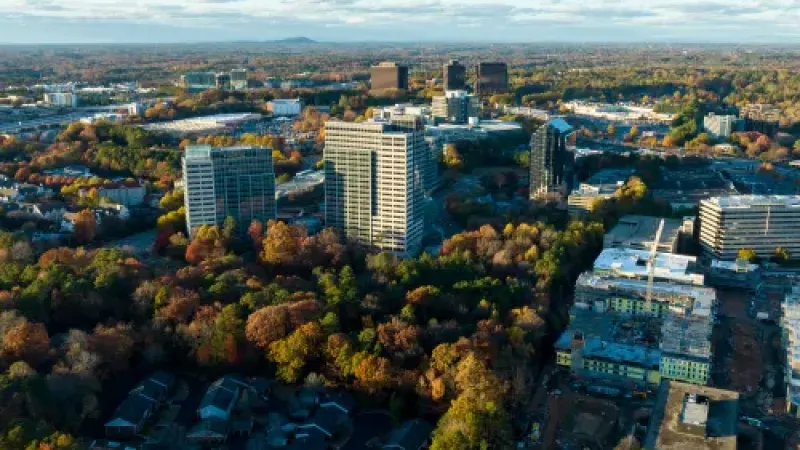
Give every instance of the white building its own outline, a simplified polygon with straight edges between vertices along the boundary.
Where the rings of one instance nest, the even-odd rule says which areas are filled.
[[[400,255],[413,255],[421,250],[424,224],[424,172],[429,161],[430,149],[424,138],[424,126],[419,116],[394,116],[391,121],[372,121],[357,123],[330,121],[326,123],[324,159],[325,163],[325,216],[327,224],[343,232],[346,237],[377,248],[388,250]]]
[[[785,380],[787,388],[787,396],[786,400],[787,412],[795,417],[800,417],[800,287],[794,286],[789,294],[788,293],[782,306],[782,315],[780,323],[783,329],[783,343],[786,353]]]
[[[651,265],[650,251],[621,248],[609,248],[602,251],[594,263],[594,270],[597,274],[614,276],[635,279],[648,279],[652,266],[653,279],[700,286],[704,284],[704,276],[697,272],[696,257],[669,253],[656,252]]]
[[[800,196],[770,195],[734,195],[723,197],[714,197],[700,201],[699,219],[700,227],[700,243],[705,257],[712,259],[735,260],[740,249],[753,249],[757,256],[769,258],[775,254],[775,250],[780,247],[788,251],[791,257],[797,258],[800,254]]]
[[[712,113],[704,117],[704,130],[713,138],[717,140],[727,140],[731,135],[735,128],[737,117],[733,115],[716,115]]]
[[[478,96],[470,95],[465,91],[461,90],[449,90],[444,93],[446,95],[433,97],[432,102],[431,113],[433,117],[440,118],[452,123],[467,123],[470,117],[477,117],[478,107]]]
[[[302,101],[299,99],[275,99],[267,103],[267,109],[275,116],[296,116],[300,114],[303,106]]]
[[[74,108],[78,106],[78,98],[76,94],[69,92],[59,92],[55,93],[44,93],[44,103],[54,106],[66,107],[70,107]]]

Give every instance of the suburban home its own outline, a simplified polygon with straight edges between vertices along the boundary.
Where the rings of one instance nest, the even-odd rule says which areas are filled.
[[[201,445],[218,445],[226,442],[229,432],[229,425],[227,420],[212,417],[201,421],[196,425],[187,433],[186,438],[189,442]]]
[[[29,212],[33,215],[40,219],[55,222],[60,222],[66,212],[65,204],[53,202],[44,204],[38,203],[30,205]]]
[[[174,381],[173,375],[160,371],[141,382],[138,386],[134,388],[118,407],[110,419],[105,425],[106,437],[120,439],[128,439],[135,438],[141,431],[147,420],[151,417],[158,407],[165,399]]]
[[[419,419],[413,419],[405,422],[391,433],[387,441],[382,448],[384,450],[421,450],[427,448],[432,430],[431,425],[424,421]]]
[[[309,432],[304,432],[298,431],[298,433],[287,450],[322,450],[328,447],[326,441],[325,435],[315,431]]]
[[[230,419],[231,414],[239,400],[244,390],[249,390],[250,387],[246,380],[240,377],[232,375],[227,375],[213,383],[206,392],[197,410],[198,417],[203,420],[211,418],[218,418],[226,421]]]
[[[355,404],[353,397],[346,393],[342,392],[325,395],[323,400],[309,422],[298,427],[298,433],[314,431],[321,433],[327,438],[332,438],[349,420],[349,416]]]
[[[109,421],[105,423],[106,436],[110,438],[123,439],[130,439],[134,438],[139,434],[148,418],[154,413],[157,405],[155,401],[139,393],[135,393],[129,395],[118,407]]]

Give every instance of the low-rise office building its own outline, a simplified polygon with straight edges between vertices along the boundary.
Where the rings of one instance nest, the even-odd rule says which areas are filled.
[[[601,201],[611,199],[623,183],[607,184],[595,184],[581,183],[578,188],[572,191],[568,197],[568,213],[573,217],[582,217],[594,211]]]
[[[630,248],[651,251],[661,220],[665,223],[656,249],[660,252],[674,253],[677,249],[681,226],[681,222],[677,219],[673,219],[636,215],[625,215],[617,223],[604,237],[604,248]]]
[[[654,280],[701,286],[704,282],[704,275],[698,271],[696,257],[678,254],[657,252],[653,254],[648,250],[643,250],[628,248],[607,248],[600,253],[594,263],[594,272],[599,275],[606,275],[624,278],[645,280],[652,276]]]

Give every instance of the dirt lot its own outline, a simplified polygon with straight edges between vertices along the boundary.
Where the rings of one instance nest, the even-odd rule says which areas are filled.
[[[763,373],[762,349],[760,331],[750,323],[744,322],[733,323],[731,335],[733,342],[733,348],[730,378],[732,389],[744,394],[752,393],[757,388]]]

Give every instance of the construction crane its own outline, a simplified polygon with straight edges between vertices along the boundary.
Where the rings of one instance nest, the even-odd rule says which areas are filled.
[[[665,220],[662,218],[657,229],[654,241],[653,241],[647,263],[648,271],[648,281],[646,295],[645,311],[650,313],[651,309],[652,294],[654,282],[654,275],[658,248],[663,231]]]

